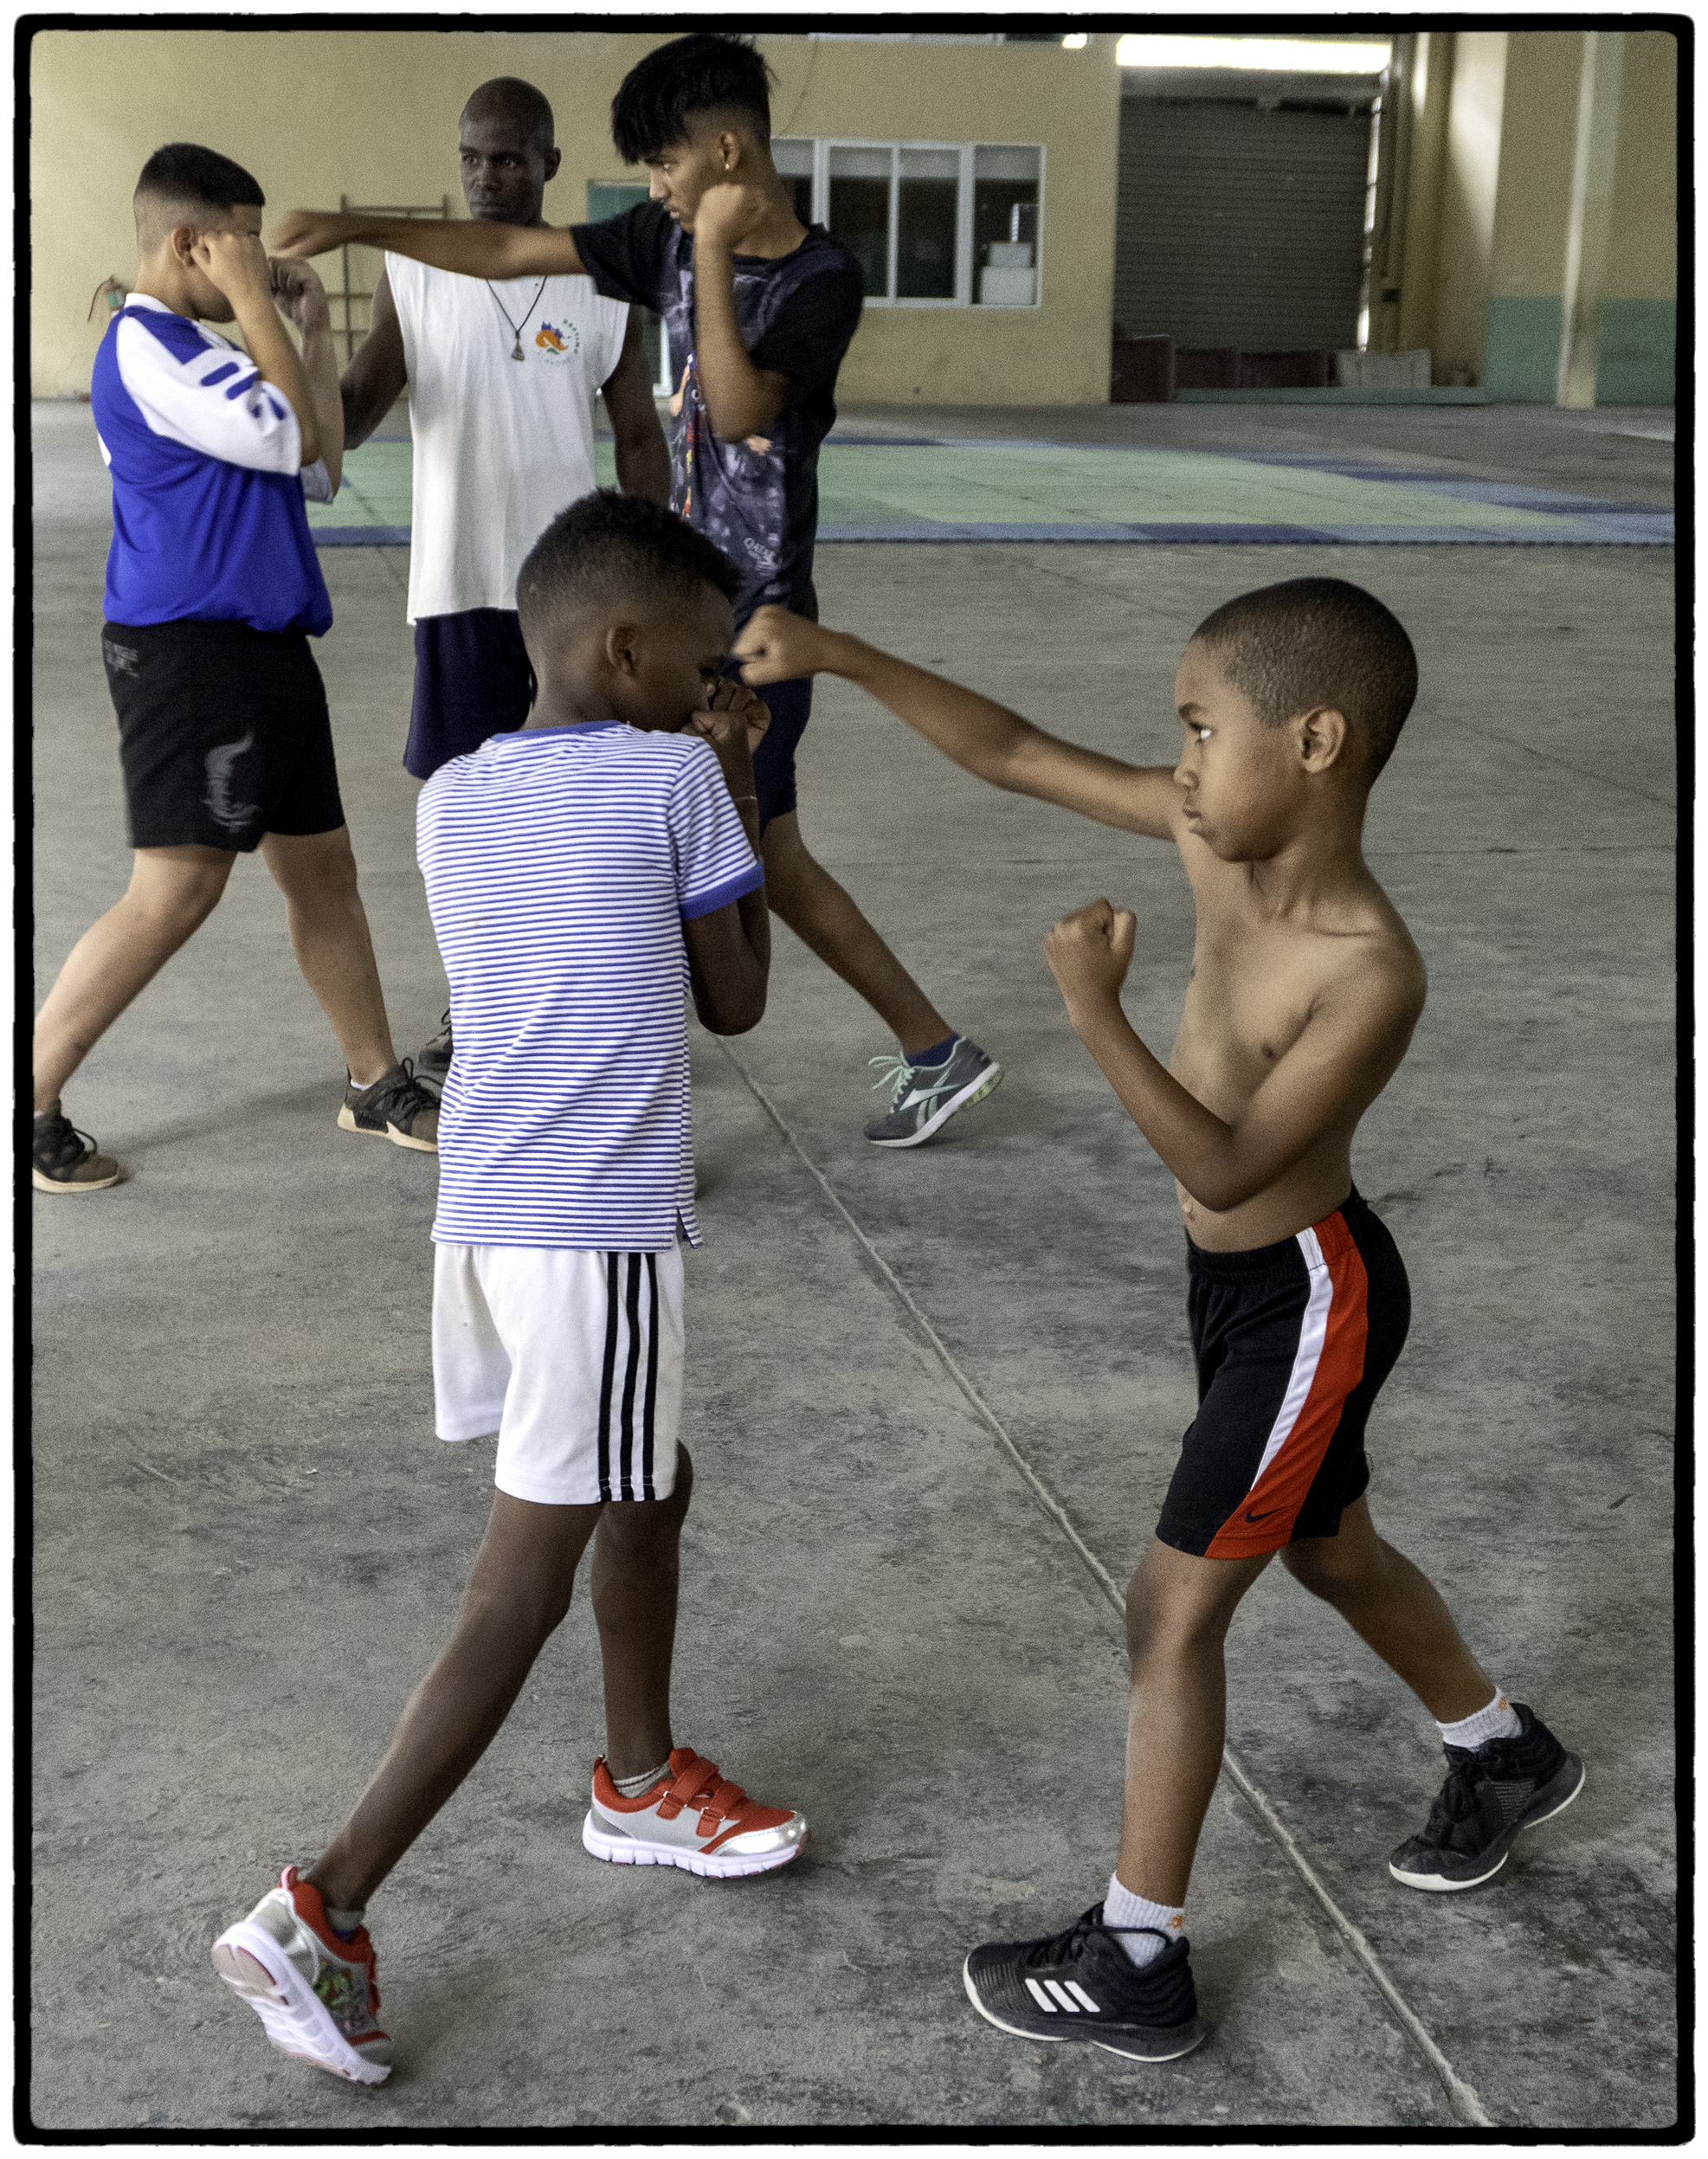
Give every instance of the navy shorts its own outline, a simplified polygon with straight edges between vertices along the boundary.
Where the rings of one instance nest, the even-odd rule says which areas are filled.
[[[770,725],[753,757],[759,828],[762,834],[772,818],[796,809],[796,750],[809,717],[814,680],[809,676],[768,686],[757,692],[770,713]]]
[[[304,837],[336,830],[345,824],[324,684],[304,630],[260,631],[241,622],[174,621],[150,625],[102,624],[102,654],[119,728],[128,846],[142,849],[194,844],[237,853],[253,852],[267,833]]]
[[[409,731],[403,763],[412,776],[424,781],[449,759],[471,752],[495,733],[519,730],[527,720],[536,697],[536,682],[514,610],[485,608],[419,619],[415,625],[416,669]]]
[[[1234,1558],[1262,1556],[1298,1539],[1337,1535],[1343,1510],[1363,1495],[1370,1479],[1363,1439],[1370,1407],[1402,1349],[1409,1321],[1409,1291],[1403,1263],[1388,1228],[1354,1191],[1340,1208],[1308,1229],[1271,1246],[1232,1253],[1208,1252],[1189,1244],[1189,1312],[1199,1381],[1199,1413],[1187,1433],[1156,1532],[1160,1541],[1192,1556]]]

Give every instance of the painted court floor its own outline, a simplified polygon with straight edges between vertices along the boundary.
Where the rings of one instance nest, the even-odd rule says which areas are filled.
[[[1633,509],[1556,489],[1407,472],[1372,460],[1273,452],[1240,454],[1165,448],[1048,441],[864,438],[852,427],[835,434],[822,451],[820,537],[822,543],[944,541],[1261,545],[1343,544],[1667,545],[1674,537],[1671,513]],[[311,506],[310,519],[320,545],[405,545],[409,519],[412,445],[406,440],[377,440],[350,453],[338,502]],[[601,441],[596,460],[600,484],[615,484],[610,443]]]

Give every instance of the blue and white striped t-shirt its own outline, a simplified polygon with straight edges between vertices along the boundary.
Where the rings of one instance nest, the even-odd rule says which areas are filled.
[[[417,855],[450,988],[454,1054],[441,1106],[436,1242],[626,1251],[668,1249],[678,1229],[696,1245],[685,997],[690,983],[681,925],[754,891],[764,879],[711,746],[699,736],[641,731],[615,722],[502,733],[435,771],[417,801]]]

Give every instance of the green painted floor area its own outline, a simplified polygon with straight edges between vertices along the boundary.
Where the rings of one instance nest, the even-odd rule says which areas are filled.
[[[1408,485],[1367,481],[1191,452],[1021,444],[827,447],[821,460],[821,524],[1101,524],[1448,525],[1490,529],[1547,528],[1551,520],[1533,512],[1465,502]]]
[[[980,537],[1074,537],[1105,525],[1215,528],[1250,538],[1309,536],[1401,539],[1408,534],[1545,540],[1573,536],[1576,526],[1559,509],[1473,499],[1471,487],[1433,487],[1427,478],[1374,477],[1195,451],[1022,442],[830,443],[820,457],[820,532],[823,538]],[[409,523],[411,445],[405,440],[364,444],[345,460],[346,484],[334,506],[309,506],[310,525],[355,537],[364,528],[406,528]],[[616,482],[612,446],[603,441],[596,447],[599,483]],[[1612,506],[1577,503],[1578,511]]]

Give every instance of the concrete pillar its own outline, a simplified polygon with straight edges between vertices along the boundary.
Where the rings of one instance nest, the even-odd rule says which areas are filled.
[[[1618,153],[1625,39],[1623,32],[1591,30],[1584,32],[1574,163],[1565,253],[1562,337],[1557,383],[1557,403],[1562,407],[1589,408],[1595,406],[1598,357],[1598,310],[1607,286],[1615,173]]]
[[[1453,69],[1453,32],[1419,32],[1413,40],[1407,88],[1410,107],[1409,147],[1402,231],[1401,295],[1398,309],[1397,349],[1434,348],[1437,291],[1440,269],[1441,199]]]

